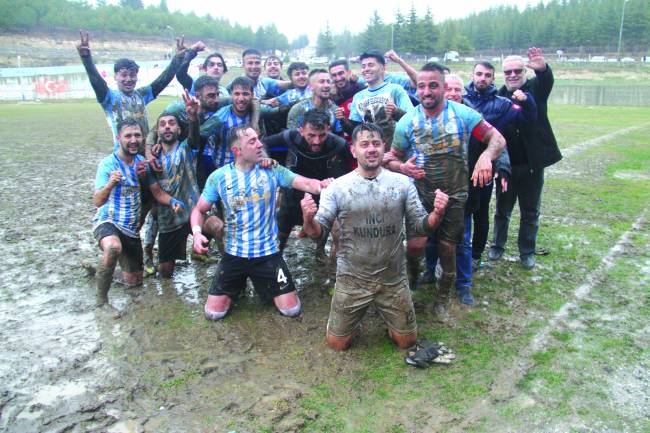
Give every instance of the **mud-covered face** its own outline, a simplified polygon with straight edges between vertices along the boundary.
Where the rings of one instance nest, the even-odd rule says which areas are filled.
[[[181,131],[180,125],[178,123],[176,117],[171,115],[169,116],[163,116],[159,118],[157,126],[158,136],[161,142],[165,144],[172,144],[178,141]]]
[[[494,74],[494,70],[488,68],[480,64],[475,66],[472,76],[472,79],[475,89],[481,92],[486,90],[493,84],[495,79]]]
[[[299,89],[303,89],[307,87],[308,81],[308,71],[305,69],[292,70],[290,79],[294,87]]]
[[[138,125],[134,125],[130,126],[124,126],[120,131],[118,135],[118,140],[121,149],[125,155],[135,156],[137,154],[140,147],[143,141],[143,137],[141,127]]]
[[[202,110],[208,112],[212,112],[217,110],[219,103],[219,91],[217,87],[210,85],[205,85],[197,94]]]
[[[238,140],[233,147],[233,152],[240,161],[247,164],[255,164],[261,161],[264,156],[262,143],[259,139],[258,134],[251,128],[250,128],[238,133]]]
[[[360,131],[354,139],[353,145],[351,149],[354,157],[356,158],[359,165],[366,171],[376,171],[381,165],[384,153],[384,143],[380,134],[374,131]]]
[[[463,85],[461,81],[457,79],[452,78],[445,81],[445,99],[460,103],[462,103],[462,97]]]
[[[385,68],[378,60],[373,57],[369,57],[361,60],[361,72],[363,77],[370,87],[383,81]]]
[[[248,54],[243,59],[243,63],[244,71],[246,76],[256,82],[261,73],[261,60],[259,55],[253,54]]]
[[[232,100],[233,108],[235,112],[238,116],[242,117],[247,114],[250,108],[253,97],[252,91],[249,87],[234,86],[231,92],[231,96]]]
[[[326,73],[317,73],[311,76],[310,82],[310,86],[312,94],[323,99],[327,99],[330,97],[331,85],[332,82],[330,78],[330,74]]]
[[[207,63],[205,67],[205,71],[206,75],[211,76],[219,80],[221,79],[225,72],[225,66],[221,58],[217,56],[209,58]]]
[[[265,63],[265,72],[268,77],[275,79],[279,79],[282,71],[282,66],[279,60],[275,59],[268,59]]]
[[[420,71],[417,75],[417,94],[424,109],[435,110],[443,102],[445,93],[443,81],[444,81],[443,75],[438,71]]]
[[[509,91],[513,91],[518,89],[522,87],[526,80],[526,70],[523,61],[517,60],[512,60],[504,63],[503,68],[504,78],[506,87]]]
[[[122,68],[116,73],[114,77],[117,84],[118,90],[124,93],[128,94],[132,93],[135,89],[137,83],[138,77],[138,71],[134,69],[130,69]]]
[[[315,127],[309,123],[305,123],[303,127],[300,128],[300,132],[302,136],[308,144],[310,152],[317,153],[321,151],[323,145],[327,138],[327,134],[331,128],[327,127],[319,129]]]
[[[344,65],[338,65],[329,69],[330,76],[336,87],[340,89],[344,88],[349,80],[350,71],[345,69]]]

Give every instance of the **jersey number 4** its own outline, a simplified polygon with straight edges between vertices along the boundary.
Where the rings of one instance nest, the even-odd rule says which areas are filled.
[[[288,280],[281,267],[280,269],[279,267],[277,277],[277,282],[282,284],[286,284]]]

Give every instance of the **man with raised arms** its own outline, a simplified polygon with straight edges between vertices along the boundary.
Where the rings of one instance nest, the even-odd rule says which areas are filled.
[[[421,104],[401,118],[396,127],[391,151],[385,162],[390,169],[413,177],[422,203],[427,210],[433,209],[438,190],[445,191],[449,197],[449,205],[442,221],[436,232],[438,251],[443,272],[438,284],[435,309],[440,319],[446,319],[450,292],[456,277],[456,245],[463,241],[465,204],[468,192],[468,157],[467,153],[469,137],[473,136],[488,145],[486,149],[479,157],[471,178],[473,184],[482,186],[492,180],[492,163],[505,147],[505,141],[499,132],[481,118],[478,112],[444,98],[444,72],[442,66],[436,63],[426,63],[418,73],[417,91]],[[415,286],[419,272],[420,255],[426,243],[426,238],[415,238],[407,242],[410,285]]]
[[[191,218],[194,251],[200,254],[206,253],[208,240],[202,233],[205,215],[217,201],[221,201],[224,207],[225,239],[225,250],[209,292],[204,310],[207,320],[219,320],[226,316],[232,305],[246,286],[246,279],[250,278],[256,291],[263,300],[272,301],[283,316],[297,316],[301,310],[301,305],[290,273],[279,250],[277,236],[278,229],[275,218],[277,187],[291,187],[304,191],[317,194],[330,183],[331,179],[320,181],[300,176],[277,164],[269,168],[262,168],[260,163],[264,157],[263,145],[254,129],[247,124],[233,128],[230,132],[229,141],[235,160],[212,173],[209,178],[198,203],[192,211]]]
[[[361,54],[360,58],[362,70],[362,75],[367,84],[368,88],[356,93],[350,106],[349,119],[339,119],[343,121],[343,127],[349,131],[356,125],[360,123],[374,123],[381,127],[383,131],[382,139],[389,147],[392,141],[395,122],[401,118],[405,113],[411,110],[413,106],[405,90],[400,85],[384,82],[385,66],[385,57],[377,51],[370,51]]]
[[[536,264],[535,255],[545,168],[561,160],[562,156],[548,118],[548,99],[553,87],[554,79],[551,67],[547,64],[541,49],[533,47],[528,50],[527,63],[520,56],[510,56],[505,58],[502,65],[505,83],[498,91],[498,95],[516,102],[517,91],[529,92],[537,103],[538,115],[535,121],[526,123],[517,122],[509,125],[504,132],[512,166],[512,175],[509,191],[501,191],[498,187],[496,193],[496,208],[494,218],[493,242],[488,254],[489,260],[500,260],[505,250],[511,213],[515,203],[519,203],[520,221],[517,241],[521,265],[526,269],[532,269]],[[534,71],[535,76],[529,79],[525,76],[527,66]]]
[[[326,234],[336,219],[340,224],[340,248],[337,258],[337,276],[326,333],[326,342],[336,350],[347,350],[358,331],[360,322],[370,304],[374,304],[387,326],[389,337],[401,348],[407,348],[415,343],[417,336],[415,313],[408,286],[403,241],[414,236],[425,236],[438,226],[445,212],[448,196],[437,190],[432,212],[427,214],[419,200],[416,189],[410,179],[403,175],[386,170],[381,167],[385,146],[381,137],[382,129],[373,124],[359,124],[352,133],[353,142],[352,151],[358,162],[358,167],[353,171],[335,180],[323,193],[318,207],[309,193],[301,202],[305,231],[311,238],[318,238]]]
[[[117,151],[119,144],[117,140],[117,125],[122,119],[133,118],[137,120],[146,138],[149,130],[146,105],[155,99],[173,79],[176,72],[182,61],[187,50],[183,45],[183,38],[177,39],[177,52],[168,66],[151,84],[140,88],[136,88],[138,77],[139,66],[131,59],[118,59],[114,65],[114,77],[118,87],[117,91],[110,89],[92,61],[88,32],[80,31],[81,37],[77,49],[97,99],[105,112],[108,124],[113,134],[114,144],[114,150]],[[144,148],[139,150],[140,154],[144,154]],[[145,145],[142,140],[141,145]]]
[[[220,97],[227,97],[229,93],[228,89],[219,83],[224,75],[228,70],[227,66],[222,54],[215,52],[208,55],[199,69],[206,75],[217,80],[219,93]],[[196,91],[195,85],[196,81],[188,74],[188,70],[190,63],[196,56],[198,52],[205,50],[205,45],[199,41],[188,49],[188,53],[185,57],[176,74],[176,79],[185,89],[189,91],[190,95],[194,96]]]
[[[187,239],[190,232],[189,219],[190,211],[198,201],[199,191],[196,172],[198,156],[202,147],[199,132],[199,100],[190,96],[186,89],[183,96],[189,131],[187,139],[180,141],[181,129],[180,120],[176,114],[164,112],[159,116],[156,127],[162,148],[160,155],[162,171],[150,174],[150,188],[155,193],[158,188],[173,196],[176,203],[182,208],[180,212],[174,212],[165,206],[159,207],[158,214],[159,238],[158,236],[159,272],[164,279],[172,277],[176,260],[185,260]],[[215,217],[209,217],[201,229],[215,238],[220,232],[222,223]]]

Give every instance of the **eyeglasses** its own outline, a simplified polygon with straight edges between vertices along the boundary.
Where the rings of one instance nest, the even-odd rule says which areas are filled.
[[[517,69],[505,70],[503,71],[505,76],[512,75],[519,75],[523,73],[524,69],[523,68],[519,68]]]

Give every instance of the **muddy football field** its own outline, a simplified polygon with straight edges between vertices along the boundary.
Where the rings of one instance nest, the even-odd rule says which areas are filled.
[[[314,257],[315,245],[293,235],[285,255],[305,308],[300,318],[286,319],[254,297],[243,297],[223,323],[208,323],[203,317],[203,304],[216,264],[181,262],[172,281],[149,277],[141,288],[113,285],[108,297],[122,315],[118,320],[93,309],[95,285],[87,269],[100,257],[91,230],[93,184],[98,162],[111,151],[111,138],[100,108],[94,101],[71,102],[0,105],[0,126],[4,138],[0,146],[0,323],[0,431],[13,432],[530,432],[650,432],[650,108],[553,106],[550,115],[565,158],[546,172],[538,247],[545,249],[532,272],[521,269],[516,248],[517,213],[513,215],[506,258],[474,275],[475,308],[453,305],[451,324],[437,323],[432,313],[433,285],[421,288],[413,295],[420,335],[447,344],[458,356],[452,364],[416,369],[404,363],[405,352],[391,345],[379,315],[369,310],[355,344],[347,353],[336,353],[325,347],[324,333],[334,281],[333,268]],[[155,117],[170,99],[150,105],[150,117]]]

